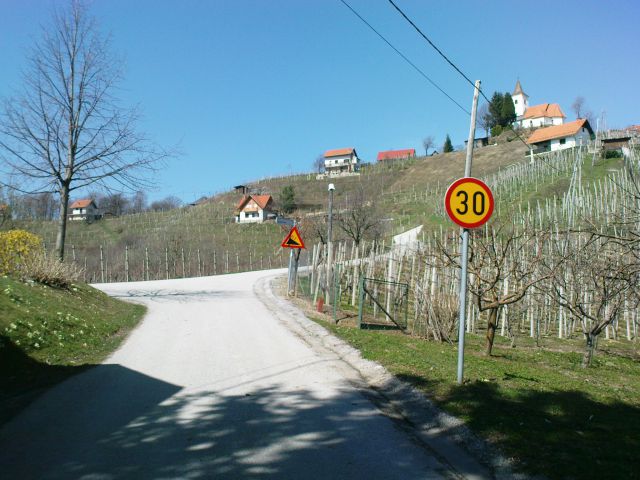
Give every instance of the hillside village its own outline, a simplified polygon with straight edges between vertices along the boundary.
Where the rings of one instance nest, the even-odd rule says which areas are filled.
[[[640,136],[632,94],[637,69],[633,57],[640,6],[558,1],[530,35],[516,19],[542,18],[539,4],[511,2],[506,9],[493,4],[446,2],[190,2],[97,2],[66,0],[44,9],[30,1],[0,7],[6,21],[0,107],[0,461],[4,478],[119,478],[448,479],[640,479]],[[580,39],[580,46],[551,60],[559,36]],[[601,76],[592,76],[594,58],[606,65]],[[604,35],[584,35],[585,25],[597,25]]]

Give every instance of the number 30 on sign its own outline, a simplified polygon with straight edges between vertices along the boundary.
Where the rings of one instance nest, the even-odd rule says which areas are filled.
[[[445,208],[451,220],[460,226],[467,229],[480,227],[489,220],[494,208],[494,199],[491,190],[485,183],[478,179],[471,177],[465,177],[457,180],[451,184],[446,193],[445,198]]]

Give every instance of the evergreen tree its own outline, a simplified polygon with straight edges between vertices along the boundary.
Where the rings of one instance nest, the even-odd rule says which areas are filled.
[[[290,185],[286,185],[282,190],[280,194],[280,200],[281,210],[285,213],[291,213],[296,207],[295,194],[294,187]]]
[[[454,150],[451,140],[449,135],[447,133],[446,138],[443,147],[443,151],[444,153],[453,152]]]
[[[489,104],[490,128],[498,125],[502,125],[502,111],[503,107],[504,99],[502,94],[498,92],[494,92],[494,93]]]
[[[500,125],[504,127],[511,125],[516,119],[515,107],[511,95],[505,92],[501,109],[501,121]]]

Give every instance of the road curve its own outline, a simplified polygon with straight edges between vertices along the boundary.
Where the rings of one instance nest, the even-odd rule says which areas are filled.
[[[384,415],[343,373],[344,367],[337,356],[315,349],[287,328],[258,297],[254,286],[279,271],[266,271],[190,279],[97,285],[108,294],[148,305],[148,314],[119,350],[103,364],[70,379],[53,388],[0,430],[0,477],[10,479],[79,479],[160,478],[396,479],[459,478],[463,475]]]

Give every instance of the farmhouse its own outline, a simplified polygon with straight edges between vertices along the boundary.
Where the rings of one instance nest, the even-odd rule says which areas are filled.
[[[68,220],[95,220],[101,218],[101,216],[95,203],[93,199],[80,199],[72,203],[69,208],[71,212],[68,216]]]
[[[271,195],[261,195],[247,194],[249,195],[244,195],[236,207],[236,214],[235,219],[236,223],[260,223],[275,217],[275,213],[273,210],[273,199]]]
[[[396,150],[382,151],[378,153],[377,160],[379,162],[384,162],[404,159],[415,158],[415,149],[404,149],[400,150]]]
[[[519,80],[518,79],[512,97],[516,115],[516,120],[515,125],[524,128],[536,128],[563,124],[566,117],[557,103],[545,103],[529,107],[528,96],[523,90]]]
[[[324,161],[325,171],[327,175],[332,176],[354,173],[359,170],[359,159],[355,150],[356,149],[351,147],[349,148],[330,150],[324,153]]]
[[[528,138],[527,143],[535,147],[537,153],[545,151],[554,151],[574,147],[580,145],[587,145],[591,138],[593,131],[587,119],[578,119],[578,120],[563,124],[538,129]]]

